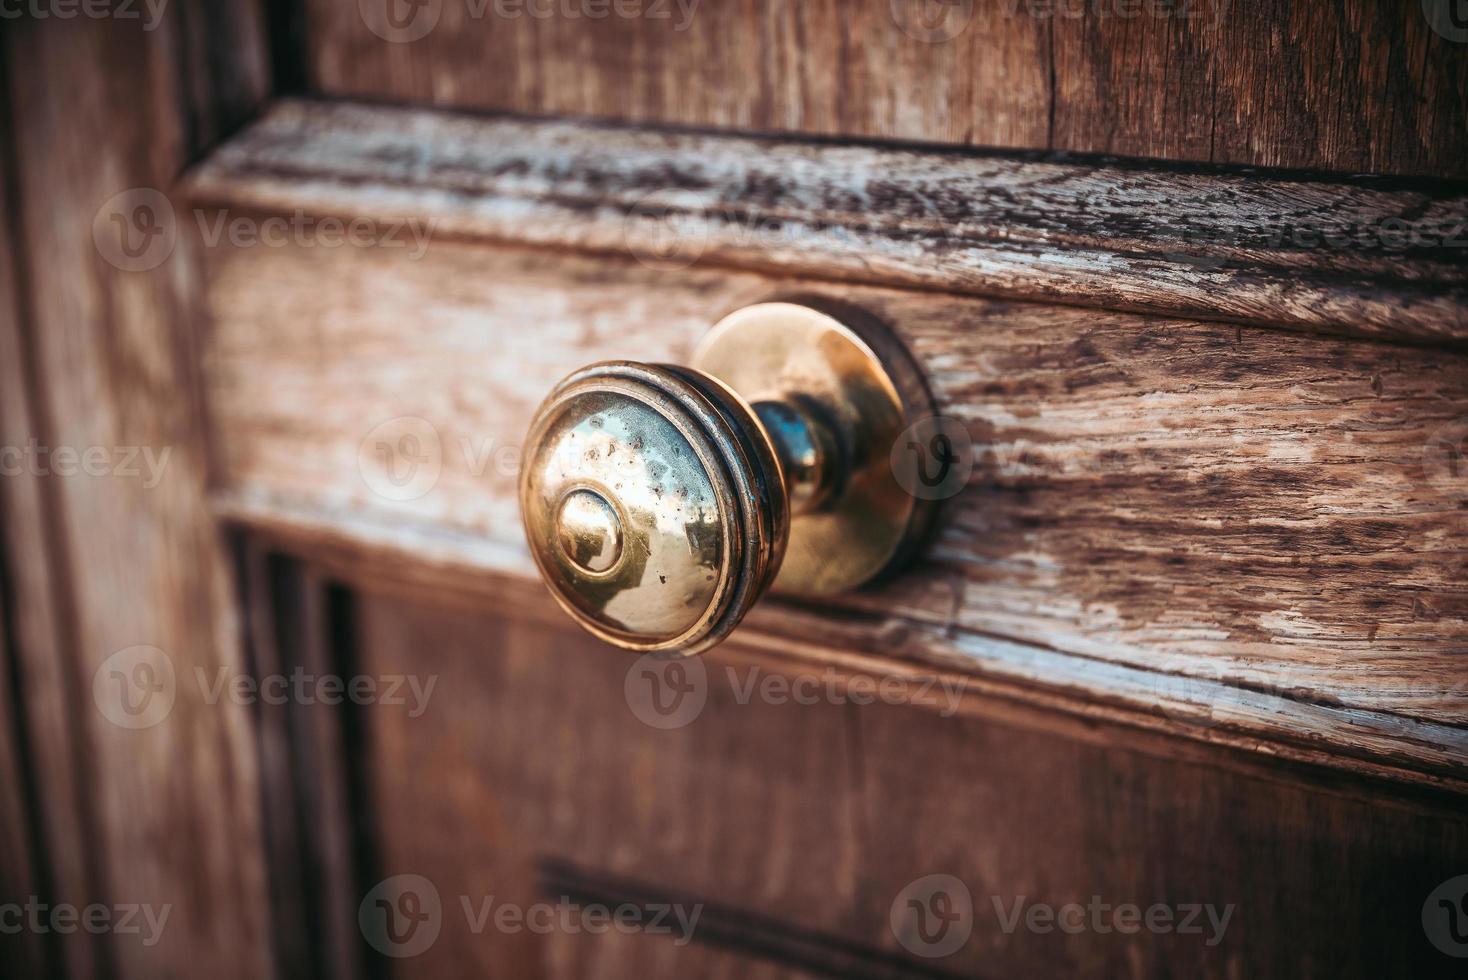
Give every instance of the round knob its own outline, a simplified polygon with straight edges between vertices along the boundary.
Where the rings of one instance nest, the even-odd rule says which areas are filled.
[[[698,652],[726,636],[765,589],[778,568],[788,535],[789,511],[774,447],[751,409],[718,382],[698,372],[665,365],[607,362],[577,371],[555,388],[539,411],[528,436],[529,462],[522,472],[522,510],[532,554],[558,602],[585,628],[609,641],[630,649]]]
[[[701,652],[726,637],[782,570],[781,586],[811,595],[841,591],[869,580],[902,557],[926,527],[928,510],[922,501],[903,491],[888,462],[890,448],[914,411],[930,404],[915,369],[896,345],[880,340],[872,323],[861,332],[827,312],[794,303],[765,303],[733,313],[712,330],[689,367],[619,361],[598,363],[572,373],[549,394],[531,423],[519,492],[530,551],[554,598],[582,627],[615,645],[639,651]]]

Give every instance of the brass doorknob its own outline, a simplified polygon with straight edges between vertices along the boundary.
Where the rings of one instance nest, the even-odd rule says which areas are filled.
[[[594,364],[569,375],[545,398],[530,427],[520,485],[522,515],[531,552],[556,601],[586,630],[618,646],[639,651],[701,652],[725,638],[773,581],[781,591],[820,596],[855,588],[895,566],[921,540],[931,517],[929,502],[903,490],[902,458],[889,451],[909,422],[931,414],[929,396],[913,361],[882,326],[859,312],[822,303],[766,302],[739,310],[718,323],[698,346],[690,367],[617,361]]]

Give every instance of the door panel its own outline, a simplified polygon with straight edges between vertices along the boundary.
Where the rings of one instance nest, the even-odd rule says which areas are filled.
[[[1468,857],[1468,531],[1462,450],[1468,430],[1467,53],[1445,3],[998,4],[947,2],[526,3],[224,1],[96,12],[40,2],[0,18],[0,764],[0,974],[73,977],[720,976],[1455,976]],[[559,376],[600,356],[684,361],[709,324],[740,305],[791,293],[857,305],[890,327],[916,358],[975,464],[928,550],[902,576],[844,597],[764,600],[730,642],[695,662],[642,661],[572,631],[528,563],[513,492],[526,420]],[[53,904],[167,906],[168,926],[155,945],[119,931],[6,930],[22,899]],[[7,467],[31,448],[168,453],[158,482]],[[127,695],[138,649],[173,669],[168,711],[138,727]],[[434,476],[414,494],[381,477],[427,461],[394,424],[427,425]],[[323,699],[301,676],[370,695]]]
[[[1111,725],[1086,744],[1037,726],[989,717],[982,702],[949,716],[945,703],[796,703],[767,679],[805,674],[778,656],[729,644],[699,661],[707,698],[701,709],[660,716],[625,686],[643,664],[578,634],[510,618],[411,603],[370,591],[359,598],[360,664],[368,675],[438,678],[422,714],[377,705],[365,714],[371,792],[380,838],[382,876],[419,874],[437,887],[443,914],[438,940],[412,962],[416,971],[562,976],[569,945],[589,968],[621,969],[626,936],[475,932],[461,900],[478,910],[486,896],[525,907],[571,895],[574,904],[640,902],[652,895],[707,907],[693,943],[677,953],[673,936],[648,935],[636,941],[672,973],[693,970],[720,940],[774,965],[832,976],[895,975],[896,963],[946,976],[1097,975],[1405,975],[1437,966],[1435,951],[1414,939],[1424,896],[1468,856],[1468,838],[1453,800],[1432,795],[1386,802],[1377,786],[1219,766],[1224,749],[1189,761],[1138,750]],[[994,903],[1088,904],[1095,894],[1105,903],[1234,905],[1222,943],[1203,934],[1006,933]],[[887,921],[890,907],[909,882],[940,871],[958,877],[974,896],[973,934],[960,954],[934,962],[913,956],[900,946]]]
[[[336,657],[369,677],[408,677],[440,686],[421,714],[379,705],[344,712],[349,795],[366,809],[348,885],[389,937],[434,895],[436,938],[413,948],[412,967],[463,974],[724,970],[738,976],[1394,974],[1443,968],[1421,925],[1425,897],[1464,861],[1463,530],[1452,434],[1468,407],[1468,371],[1459,351],[1462,269],[1444,245],[1394,250],[1328,236],[1309,246],[1247,224],[1262,209],[1294,228],[1459,218],[1462,189],[1157,168],[1105,169],[504,120],[360,106],[286,103],[199,166],[186,184],[202,230],[234,215],[355,218],[384,240],[346,249],[205,242],[213,323],[202,353],[217,449],[215,508],[262,545],[289,550],[353,589],[352,645]],[[639,662],[566,630],[527,562],[515,496],[523,430],[542,395],[568,370],[607,357],[685,362],[696,338],[728,310],[777,295],[816,295],[860,306],[890,325],[924,367],[941,412],[958,420],[974,446],[975,475],[945,509],[936,547],[892,583],[814,604],[768,599],[731,643],[697,662],[708,699],[692,721],[666,730],[646,721]],[[974,905],[962,945],[939,956],[901,927],[904,904],[934,874]],[[659,934],[585,933],[572,908],[683,904],[705,916],[687,946]],[[1062,929],[1043,920],[1048,911],[1093,905],[1232,916],[1200,931],[1095,927]],[[393,452],[402,420],[424,427],[431,477],[409,494],[382,482]],[[855,704],[844,694],[863,682],[960,693],[953,702]],[[667,215],[695,219],[694,256],[647,251]],[[634,220],[644,192],[675,177],[697,190],[657,212],[651,233]],[[545,931],[493,925],[491,902],[572,917]],[[396,975],[398,947],[367,929],[364,964]],[[835,693],[805,704],[749,686],[829,683]],[[1211,203],[1201,238],[1176,233],[1196,208],[1191,193]]]

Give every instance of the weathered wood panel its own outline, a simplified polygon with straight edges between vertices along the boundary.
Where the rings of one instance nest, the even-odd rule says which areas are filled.
[[[1100,723],[1079,740],[1034,716],[1019,724],[994,698],[963,691],[964,709],[949,716],[939,704],[807,702],[758,693],[771,677],[791,681],[807,672],[784,657],[756,655],[736,640],[697,661],[707,671],[683,682],[691,706],[668,715],[684,724],[654,729],[624,693],[640,661],[567,629],[542,627],[521,617],[457,611],[368,593],[361,600],[361,671],[437,680],[431,697],[414,705],[367,704],[373,797],[382,828],[383,875],[417,875],[433,884],[441,911],[436,938],[405,964],[415,973],[542,977],[596,975],[632,958],[679,975],[715,962],[735,976],[779,975],[782,968],[822,976],[1448,976],[1456,963],[1431,946],[1420,921],[1426,896],[1468,860],[1468,830],[1457,799],[1433,793],[1377,796],[1373,782],[1304,776],[1266,760],[1240,771],[1224,750],[1162,743],[1140,752],[1123,729]],[[1020,895],[1028,905],[1194,903],[1232,906],[1226,927],[1197,933],[1004,928],[994,900],[1008,913]],[[495,907],[662,901],[704,906],[686,947],[666,935],[585,935],[575,913],[548,929],[502,930],[492,916],[475,923],[489,895]],[[950,955],[922,959],[902,947],[888,919],[908,883],[933,873],[953,875],[972,895],[971,932]]]
[[[1464,487],[1449,451],[1468,406],[1468,360],[1438,351],[1184,321],[870,288],[822,286],[824,292],[867,307],[896,327],[928,370],[941,408],[971,436],[976,468],[950,504],[940,541],[923,562],[883,588],[835,599],[780,640],[793,648],[855,648],[895,659],[931,658],[997,675],[1025,688],[1115,700],[1211,738],[1230,725],[1252,738],[1294,737],[1319,750],[1459,775],[1468,754],[1465,678]],[[637,264],[435,240],[416,262],[402,248],[224,247],[210,250],[210,294],[216,322],[204,358],[229,513],[261,525],[292,529],[315,555],[329,540],[391,550],[414,567],[532,579],[514,494],[521,439],[535,406],[558,378],[584,363],[617,356],[682,361],[705,329],[729,309],[811,284],[750,274],[689,270],[673,278]],[[380,458],[385,445],[393,465],[425,476],[394,484]],[[404,423],[417,441],[403,451]]]
[[[352,4],[313,0],[302,17],[310,87],[334,95],[541,114],[586,115],[650,123],[781,131],[1358,172],[1468,175],[1468,48],[1455,31],[1434,32],[1420,0],[1351,0],[1322,6],[1275,0],[1196,0],[1156,3],[1121,0],[795,0],[560,2],[505,0],[443,0],[393,7],[381,0]]]
[[[37,790],[28,777],[30,722],[16,622],[17,585],[15,579],[12,535],[18,524],[10,479],[0,479],[0,856],[0,902],[22,901],[49,889],[41,886],[48,871],[46,853],[36,847]],[[8,106],[0,83],[0,242],[5,252],[0,261],[0,446],[10,445],[10,437],[25,431],[23,380],[15,346],[19,336],[20,297],[16,287],[15,257],[19,251],[12,233],[8,150],[11,129]],[[47,966],[41,936],[23,931],[18,934],[0,934],[0,962],[14,965],[17,973],[40,976]]]
[[[52,902],[69,902],[81,907],[100,895],[93,845],[96,835],[89,756],[80,751],[84,691],[65,650],[70,650],[68,596],[55,561],[56,518],[46,479],[29,467],[16,467],[13,451],[7,455],[6,475],[0,477],[0,559],[4,564],[6,641],[14,685],[16,737],[27,757],[16,765],[28,764],[36,775],[29,805],[32,836],[26,842],[37,896]],[[18,188],[14,166],[16,131],[6,80],[8,73],[0,76],[0,239],[6,246],[0,261],[0,447],[19,450],[45,431],[34,412],[46,410],[38,398],[28,311],[30,273],[20,225]],[[36,936],[31,955],[46,957],[35,965],[34,976],[48,969],[59,976],[88,977],[96,974],[107,953],[90,934],[62,937],[53,933],[46,940]],[[0,40],[0,70],[6,65],[7,45]],[[20,786],[13,806],[27,799]],[[20,867],[25,859],[18,850],[13,866]]]
[[[146,227],[136,190],[168,188],[182,167],[261,98],[264,76],[249,32],[251,4],[231,2],[210,9],[133,7],[133,16],[30,16],[7,20],[0,39],[11,120],[5,145],[13,167],[6,198],[22,300],[16,324],[5,315],[5,445],[23,448],[20,479],[6,481],[8,554],[17,573],[16,632],[36,734],[32,740],[58,902],[146,906],[166,921],[150,946],[137,933],[77,931],[55,937],[73,975],[262,977],[269,967],[255,746],[246,712],[226,699],[211,705],[194,673],[241,667],[228,573],[206,500],[206,445],[191,335],[198,305],[198,267],[186,244],[152,262],[148,247],[167,244]],[[137,255],[124,248],[109,215],[143,240]]]
[[[691,264],[725,264],[885,284],[911,285],[1374,336],[1441,342],[1468,338],[1468,186],[1452,183],[1298,179],[1114,165],[1096,166],[955,153],[659,132],[564,122],[529,122],[370,106],[285,102],[210,158],[189,181],[194,199],[236,207],[413,221],[441,236],[474,236],[630,254],[675,278]]]

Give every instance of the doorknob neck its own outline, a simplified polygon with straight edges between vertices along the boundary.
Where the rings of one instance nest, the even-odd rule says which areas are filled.
[[[799,516],[816,511],[837,492],[844,470],[849,464],[836,440],[830,424],[818,416],[817,409],[803,407],[791,400],[763,400],[751,406],[771,440],[782,471],[783,482],[792,515]]]

